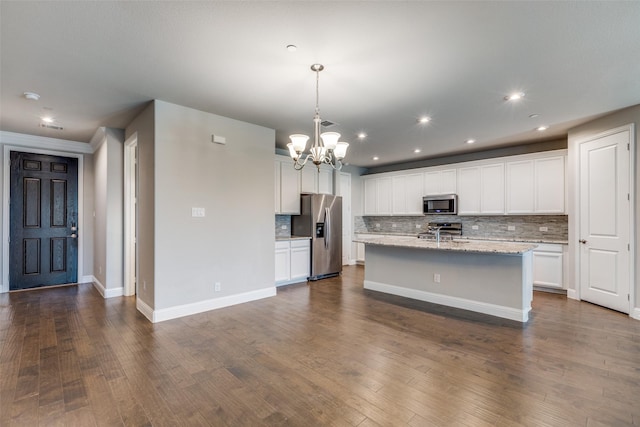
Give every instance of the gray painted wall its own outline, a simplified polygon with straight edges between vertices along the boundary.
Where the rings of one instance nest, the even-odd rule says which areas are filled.
[[[100,128],[93,139],[98,146],[93,154],[95,206],[94,227],[95,231],[93,243],[94,253],[94,275],[105,288],[119,288],[123,286],[123,150],[124,132],[118,129],[108,128]]]
[[[272,287],[274,278],[274,242],[273,221],[274,204],[273,157],[275,134],[273,130],[161,101],[155,101],[155,300],[154,309],[160,309]],[[206,216],[202,218],[191,218],[191,207],[205,208]],[[212,144],[210,136],[214,134],[226,137],[226,145]],[[221,282],[221,292],[214,293],[214,282]]]
[[[616,112],[570,130],[568,140],[569,180],[569,192],[572,196],[569,202],[569,218],[577,209],[575,194],[578,168],[578,143],[585,139],[611,129],[630,124],[635,124],[635,158],[631,160],[635,166],[636,175],[632,178],[635,183],[635,215],[634,219],[636,231],[634,238],[636,243],[635,264],[636,275],[635,280],[635,302],[634,307],[640,308],[640,249],[638,245],[640,234],[640,219],[638,213],[640,213],[640,134],[639,130],[640,124],[640,104]],[[576,243],[579,238],[578,233],[578,224],[570,224],[569,233],[570,275],[569,283],[577,283],[575,274],[577,250]]]

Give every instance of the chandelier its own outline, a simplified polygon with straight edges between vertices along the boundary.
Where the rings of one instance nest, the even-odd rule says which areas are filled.
[[[290,155],[294,161],[294,169],[301,170],[310,159],[319,170],[322,163],[327,164],[338,170],[342,169],[342,164],[341,160],[345,157],[349,144],[345,142],[339,142],[340,134],[336,132],[328,132],[320,133],[321,124],[321,120],[319,112],[319,74],[325,67],[321,64],[314,64],[309,68],[316,73],[316,103],[314,119],[314,136],[313,145],[307,155],[302,158],[309,136],[301,134],[294,134],[289,136],[291,142],[287,144]]]

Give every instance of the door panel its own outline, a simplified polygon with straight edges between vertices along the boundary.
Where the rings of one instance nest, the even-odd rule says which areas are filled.
[[[11,152],[10,213],[10,269],[9,274],[10,290],[16,290],[43,286],[77,282],[77,159],[29,153]]]
[[[630,186],[628,145],[630,141],[630,132],[626,130],[580,144],[580,290],[582,299],[623,312],[628,313],[630,308],[629,298],[630,286],[630,203],[628,199]]]

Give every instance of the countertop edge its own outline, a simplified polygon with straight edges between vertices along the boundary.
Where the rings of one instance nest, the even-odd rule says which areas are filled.
[[[457,242],[453,241],[443,242],[438,246],[437,243],[429,240],[414,239],[408,236],[402,237],[382,237],[358,239],[352,240],[355,242],[372,245],[391,247],[397,247],[426,250],[436,250],[457,252],[511,255],[521,255],[536,248],[535,244],[504,242]]]

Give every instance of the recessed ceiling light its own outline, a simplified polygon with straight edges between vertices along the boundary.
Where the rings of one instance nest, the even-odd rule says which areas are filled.
[[[535,129],[538,131],[544,131],[548,129],[548,126],[544,125],[542,125],[538,127]]]
[[[363,132],[360,132],[357,136],[359,137],[357,138],[363,139],[367,137],[367,134]]]
[[[474,139],[469,139],[465,141],[468,144],[472,144],[476,142],[476,140]]]
[[[41,120],[46,123],[53,123],[54,121],[55,120],[51,117],[45,116],[46,117],[42,117]]]
[[[295,52],[297,50],[297,46],[292,44],[290,44],[286,46],[286,49],[290,52]]]
[[[504,100],[509,101],[516,101],[521,99],[526,95],[522,92],[515,92],[511,94],[504,97]]]
[[[39,94],[32,92],[24,92],[23,95],[26,99],[35,101],[39,100],[40,96]]]
[[[420,148],[416,148],[415,150],[414,148],[414,153],[416,153],[416,154],[421,152],[421,149]]]
[[[379,160],[379,157],[378,156],[374,156],[373,159],[375,161]]]
[[[431,118],[428,116],[424,116],[418,119],[418,123],[425,124],[431,121]]]

